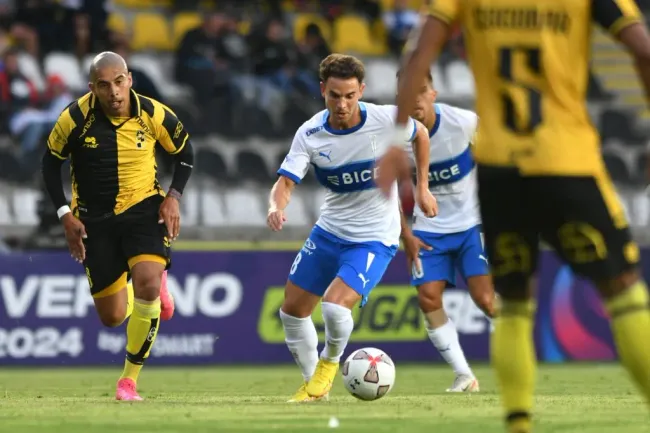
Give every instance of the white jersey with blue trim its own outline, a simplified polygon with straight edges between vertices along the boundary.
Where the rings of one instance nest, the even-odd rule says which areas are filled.
[[[478,198],[477,177],[475,163],[472,154],[472,143],[478,122],[478,116],[473,112],[443,104],[435,103],[436,121],[430,133],[430,150],[429,189],[437,200],[438,206],[438,216],[428,219],[417,205],[415,207],[413,229],[435,233],[453,233],[465,231],[481,223]],[[410,150],[411,159],[414,160],[412,148]]]
[[[373,182],[376,177],[375,162],[383,156],[392,144],[396,114],[396,107],[359,102],[361,123],[344,131],[332,129],[328,122],[329,112],[324,109],[302,125],[296,133],[289,152],[277,173],[299,183],[308,171],[309,165],[313,165],[318,182],[326,188],[327,192],[317,225],[328,232],[348,241],[359,242],[379,241],[388,246],[398,245],[401,228],[397,187],[396,182],[388,199]],[[414,140],[417,128],[414,121],[409,118],[408,136],[404,137],[404,145]]]

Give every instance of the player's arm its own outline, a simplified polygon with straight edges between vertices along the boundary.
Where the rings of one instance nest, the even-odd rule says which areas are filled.
[[[301,127],[296,133],[289,152],[277,172],[278,178],[271,190],[269,197],[269,206],[267,218],[267,223],[273,231],[278,231],[282,229],[283,224],[286,220],[284,212],[290,201],[292,193],[296,185],[300,182],[307,172],[311,159],[304,142],[304,132]]]
[[[444,46],[449,37],[451,25],[457,18],[459,14],[459,0],[435,0],[429,8],[429,14],[421,25],[414,29],[405,47],[402,70],[403,78],[399,82],[397,101],[398,110],[397,115],[397,129],[406,127],[408,117],[411,108],[415,102],[420,85],[424,80],[432,62],[434,62]]]
[[[61,170],[62,165],[68,158],[70,154],[71,144],[71,132],[75,129],[76,125],[71,116],[68,107],[62,113],[51,131],[47,141],[47,148],[42,159],[42,174],[47,192],[57,212],[59,219],[71,211],[68,205],[63,186]]]
[[[171,109],[156,101],[153,121],[156,131],[156,139],[167,152],[174,157],[175,163],[173,175],[168,195],[179,200],[188,182],[192,172],[194,161],[194,153],[189,136],[189,134],[175,114]]]
[[[423,188],[428,190],[428,182],[430,159],[430,142],[428,129],[419,121],[413,120],[416,129],[414,138],[412,143],[416,169],[416,188]]]
[[[61,170],[64,161],[68,159],[71,152],[71,148],[74,144],[73,139],[77,125],[72,117],[69,106],[62,113],[53,128],[47,140],[47,148],[42,159],[42,174],[47,192],[57,212],[57,216],[62,222],[70,251],[73,258],[80,263],[85,260],[85,247],[82,240],[87,236],[83,223],[73,215],[67,201],[64,191]]]

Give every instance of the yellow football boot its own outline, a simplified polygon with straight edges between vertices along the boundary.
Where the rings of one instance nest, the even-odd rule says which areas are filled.
[[[296,393],[292,396],[293,397],[286,402],[291,403],[299,403],[312,402],[321,400],[326,401],[328,400],[329,394],[326,394],[322,397],[318,398],[310,396],[306,391],[306,383],[303,383]]]
[[[339,362],[333,362],[321,359],[318,363],[314,374],[306,386],[306,391],[309,396],[319,398],[328,394],[332,386],[334,378],[335,378],[339,367]]]

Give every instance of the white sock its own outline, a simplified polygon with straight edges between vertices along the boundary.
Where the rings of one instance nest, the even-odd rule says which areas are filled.
[[[325,324],[326,338],[325,346],[320,355],[321,358],[332,362],[339,362],[344,352],[354,327],[351,310],[345,307],[335,304],[327,302],[322,302],[322,312]]]
[[[431,329],[427,323],[427,330],[429,338],[444,359],[452,368],[456,375],[473,375],[460,345],[457,331],[452,321],[449,318],[446,324],[438,328]]]
[[[314,373],[318,360],[318,353],[317,349],[318,341],[318,337],[316,329],[311,317],[299,318],[289,315],[280,310],[280,314],[285,334],[285,340],[287,345],[302,373],[305,382],[308,382]]]

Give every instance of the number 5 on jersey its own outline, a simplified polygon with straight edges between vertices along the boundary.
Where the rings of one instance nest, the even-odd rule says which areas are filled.
[[[521,46],[514,46],[510,47],[502,47],[499,51],[499,76],[505,82],[501,93],[504,117],[503,121],[509,130],[518,135],[529,135],[535,132],[536,128],[542,123],[542,93],[540,89],[543,73],[541,53],[539,47]]]

